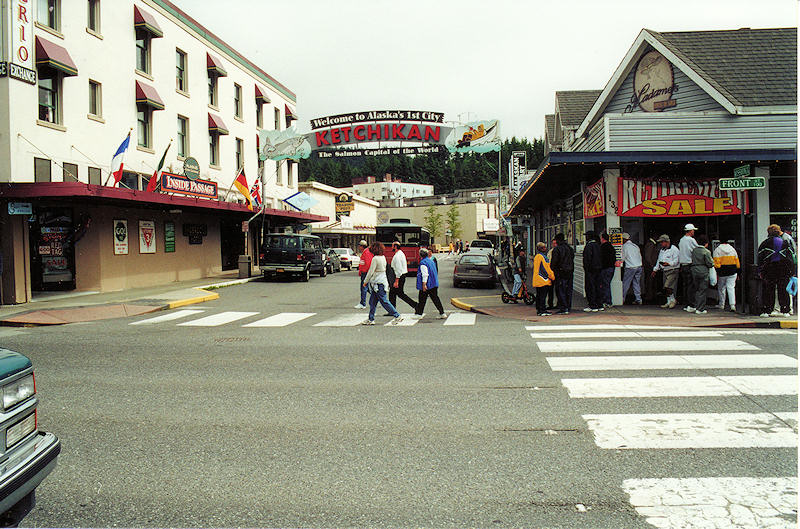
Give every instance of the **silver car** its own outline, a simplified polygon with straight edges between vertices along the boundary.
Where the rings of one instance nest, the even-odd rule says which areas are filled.
[[[462,283],[481,284],[490,287],[495,287],[497,279],[496,269],[493,257],[487,254],[470,250],[470,251],[461,255],[455,264],[453,276],[453,287],[459,287]]]

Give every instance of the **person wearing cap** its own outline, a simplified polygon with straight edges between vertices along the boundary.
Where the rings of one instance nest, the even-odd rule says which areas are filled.
[[[695,231],[698,229],[691,223],[687,223],[684,228],[684,235],[680,240],[678,245],[679,251],[680,276],[681,292],[687,307],[691,307],[693,302],[692,291],[692,277],[691,273],[692,257],[692,251],[699,246],[694,237]]]
[[[585,281],[585,287],[587,306],[584,310],[586,312],[597,312],[603,309],[600,286],[600,277],[602,266],[600,247],[596,234],[592,229],[585,233],[586,241],[583,252],[583,262]]]
[[[658,256],[658,261],[651,272],[651,276],[654,277],[658,271],[662,271],[665,294],[667,295],[667,302],[660,307],[662,308],[671,309],[675,307],[677,303],[674,293],[677,285],[679,270],[679,249],[672,245],[668,235],[664,234],[658,238],[657,242],[662,246]]]
[[[360,280],[359,284],[360,288],[360,303],[353,308],[358,309],[367,309],[367,296],[368,289],[365,285],[365,277],[370,267],[373,255],[370,251],[366,240],[360,240],[359,245],[361,252],[358,272],[359,270]]]
[[[732,312],[736,312],[736,305],[735,286],[740,268],[740,263],[737,252],[733,246],[734,240],[729,240],[726,242],[722,243],[714,250],[713,255],[714,265],[717,271],[717,285],[719,301],[718,310],[725,310],[726,296]]]
[[[641,289],[642,269],[642,255],[639,246],[631,241],[629,233],[622,233],[622,238],[624,242],[622,248],[622,259],[625,267],[623,277],[623,302],[632,285],[635,299],[634,304],[641,305],[642,303]]]

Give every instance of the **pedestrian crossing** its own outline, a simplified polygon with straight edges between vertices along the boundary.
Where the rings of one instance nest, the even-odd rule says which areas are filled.
[[[242,311],[226,311],[210,313],[204,309],[181,309],[131,322],[130,325],[143,326],[151,326],[163,324],[170,324],[180,327],[219,327],[229,325],[235,325],[244,328],[278,328],[304,324],[313,327],[350,327],[359,326],[367,317],[366,311],[329,315],[322,315],[312,312],[284,312],[266,315],[260,312]],[[444,326],[473,326],[477,323],[476,313],[452,312],[447,314],[446,319],[435,319],[430,315],[424,318],[417,317],[413,314],[401,314],[402,320],[398,323],[392,323],[391,319],[377,315],[375,324],[390,327],[411,327],[423,322],[429,323],[434,322],[440,323]]]
[[[553,372],[564,375],[560,382],[583,411],[603,411],[582,414],[596,445],[603,450],[625,451],[644,450],[690,450],[701,460],[704,450],[798,449],[797,398],[786,399],[786,408],[775,411],[761,407],[758,411],[732,412],[733,399],[764,397],[795,397],[798,393],[797,358],[764,350],[746,338],[795,334],[796,331],[761,329],[699,329],[625,325],[531,326],[525,326]],[[796,527],[797,476],[736,476],[716,475],[694,477],[632,476],[621,484],[635,510],[654,526],[695,528],[706,527]],[[649,403],[662,412],[671,399],[680,399],[680,413],[630,413],[650,410]],[[694,402],[702,409],[690,408]],[[691,402],[687,398],[705,399]]]

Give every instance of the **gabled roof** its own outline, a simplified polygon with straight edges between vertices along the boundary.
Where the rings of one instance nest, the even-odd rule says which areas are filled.
[[[744,28],[737,30],[681,32],[662,33],[646,30],[707,82],[738,107],[797,105],[797,28],[757,29]]]
[[[549,114],[545,116],[545,129],[547,137],[551,142],[555,140],[555,114]]]
[[[737,30],[697,31],[661,33],[647,29],[642,30],[577,130],[577,136],[583,135],[599,118],[638,60],[651,46],[732,114],[797,113],[797,28],[759,29],[746,28]]]
[[[576,129],[581,123],[589,112],[595,102],[602,92],[602,90],[576,90],[572,91],[556,91],[556,111],[559,115],[562,127]]]

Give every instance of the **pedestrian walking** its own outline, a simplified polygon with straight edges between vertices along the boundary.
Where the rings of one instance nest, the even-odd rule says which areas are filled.
[[[691,269],[692,259],[692,252],[698,245],[694,237],[696,227],[690,223],[685,225],[684,230],[684,235],[679,242],[680,287],[683,299],[682,300],[687,306],[691,306],[694,301],[691,295],[692,283]]]
[[[698,246],[693,249],[691,254],[692,260],[691,266],[692,286],[691,291],[694,300],[691,305],[687,306],[684,310],[690,313],[694,313],[699,315],[708,313],[706,308],[709,284],[709,277],[710,269],[715,267],[712,255],[708,248],[709,241],[706,235],[702,234],[698,236],[696,241]]]
[[[653,268],[650,276],[654,278],[658,271],[662,271],[664,288],[667,299],[665,304],[661,305],[661,308],[671,309],[675,307],[677,303],[675,295],[675,291],[677,287],[679,271],[679,249],[672,245],[668,235],[664,234],[659,237],[657,241],[661,246],[656,265]]]
[[[633,304],[642,305],[641,285],[642,275],[642,255],[639,246],[630,240],[630,235],[627,233],[622,233],[623,244],[622,249],[622,259],[625,267],[623,277],[623,303],[630,288],[633,287],[633,291],[635,299]]]
[[[555,299],[555,286],[554,281],[551,281],[551,284],[547,286],[546,292],[547,296],[547,309],[552,310],[556,308]],[[548,263],[552,263],[552,258],[553,250],[557,247],[557,242],[555,238],[551,242],[551,246],[547,253],[547,257]]]
[[[657,285],[655,277],[650,273],[658,262],[658,258],[660,247],[656,240],[655,234],[651,232],[644,246],[644,250],[642,255],[643,263],[643,270],[649,272],[644,274],[644,285],[643,302],[651,303],[655,300],[657,289]]]
[[[532,281],[532,285],[536,290],[536,297],[537,315],[542,316],[548,316],[552,314],[547,311],[546,302],[547,289],[555,278],[555,276],[550,266],[549,259],[546,254],[547,246],[544,242],[538,242],[536,246],[537,250],[533,263]]]
[[[438,295],[438,289],[439,285],[438,276],[438,270],[434,262],[429,256],[429,250],[422,248],[420,250],[420,261],[417,274],[417,289],[419,293],[416,312],[415,313],[417,317],[423,317],[426,300],[430,297],[434,305],[439,312],[438,318],[442,319],[446,318],[443,307]]]
[[[572,307],[573,278],[575,253],[573,248],[566,241],[563,233],[557,233],[555,239],[557,244],[553,251],[550,264],[555,276],[555,285],[558,308],[557,314],[568,314]]]
[[[780,228],[773,224],[768,227],[768,236],[759,246],[757,255],[760,276],[763,281],[763,289],[762,298],[763,304],[762,317],[777,316],[790,317],[790,301],[787,286],[791,277],[796,274],[796,254],[788,241],[782,237]],[[780,311],[774,311],[776,287]]]
[[[359,243],[359,248],[361,251],[359,265],[358,269],[360,278],[359,282],[360,290],[360,303],[355,306],[356,309],[365,309],[367,300],[367,288],[364,281],[367,272],[370,267],[373,256],[368,247],[367,241],[362,239]]]
[[[600,277],[602,266],[600,251],[600,246],[596,238],[596,233],[591,230],[586,232],[586,242],[583,253],[583,264],[585,280],[585,287],[587,306],[584,310],[586,312],[595,312],[603,310],[600,288]]]
[[[375,242],[370,246],[369,250],[372,255],[370,266],[365,276],[363,283],[370,293],[369,304],[369,312],[368,319],[361,323],[364,325],[374,325],[375,313],[378,302],[385,308],[388,313],[395,318],[389,323],[396,325],[402,321],[400,314],[390,302],[387,296],[388,290],[388,281],[386,273],[387,267],[386,259],[384,255],[384,245],[379,242]]]
[[[600,283],[601,299],[603,308],[609,308],[613,305],[611,291],[611,282],[613,278],[616,266],[616,250],[611,242],[607,232],[601,232],[601,243],[600,247],[601,261]]]
[[[519,294],[526,275],[527,265],[527,261],[524,249],[521,246],[516,249],[516,255],[514,259],[514,284],[512,290],[512,296],[516,299],[520,297]]]
[[[736,301],[735,286],[740,268],[740,263],[738,255],[735,249],[732,245],[735,241],[730,240],[721,244],[714,250],[713,255],[714,265],[717,272],[717,285],[719,301],[718,310],[725,310],[726,296],[730,307],[730,312],[736,312]]]
[[[391,244],[395,252],[387,272],[387,276],[389,281],[389,301],[394,307],[398,307],[396,301],[398,297],[408,304],[415,312],[418,304],[404,292],[404,286],[407,272],[408,273],[406,256],[402,250],[400,242],[396,240]]]

